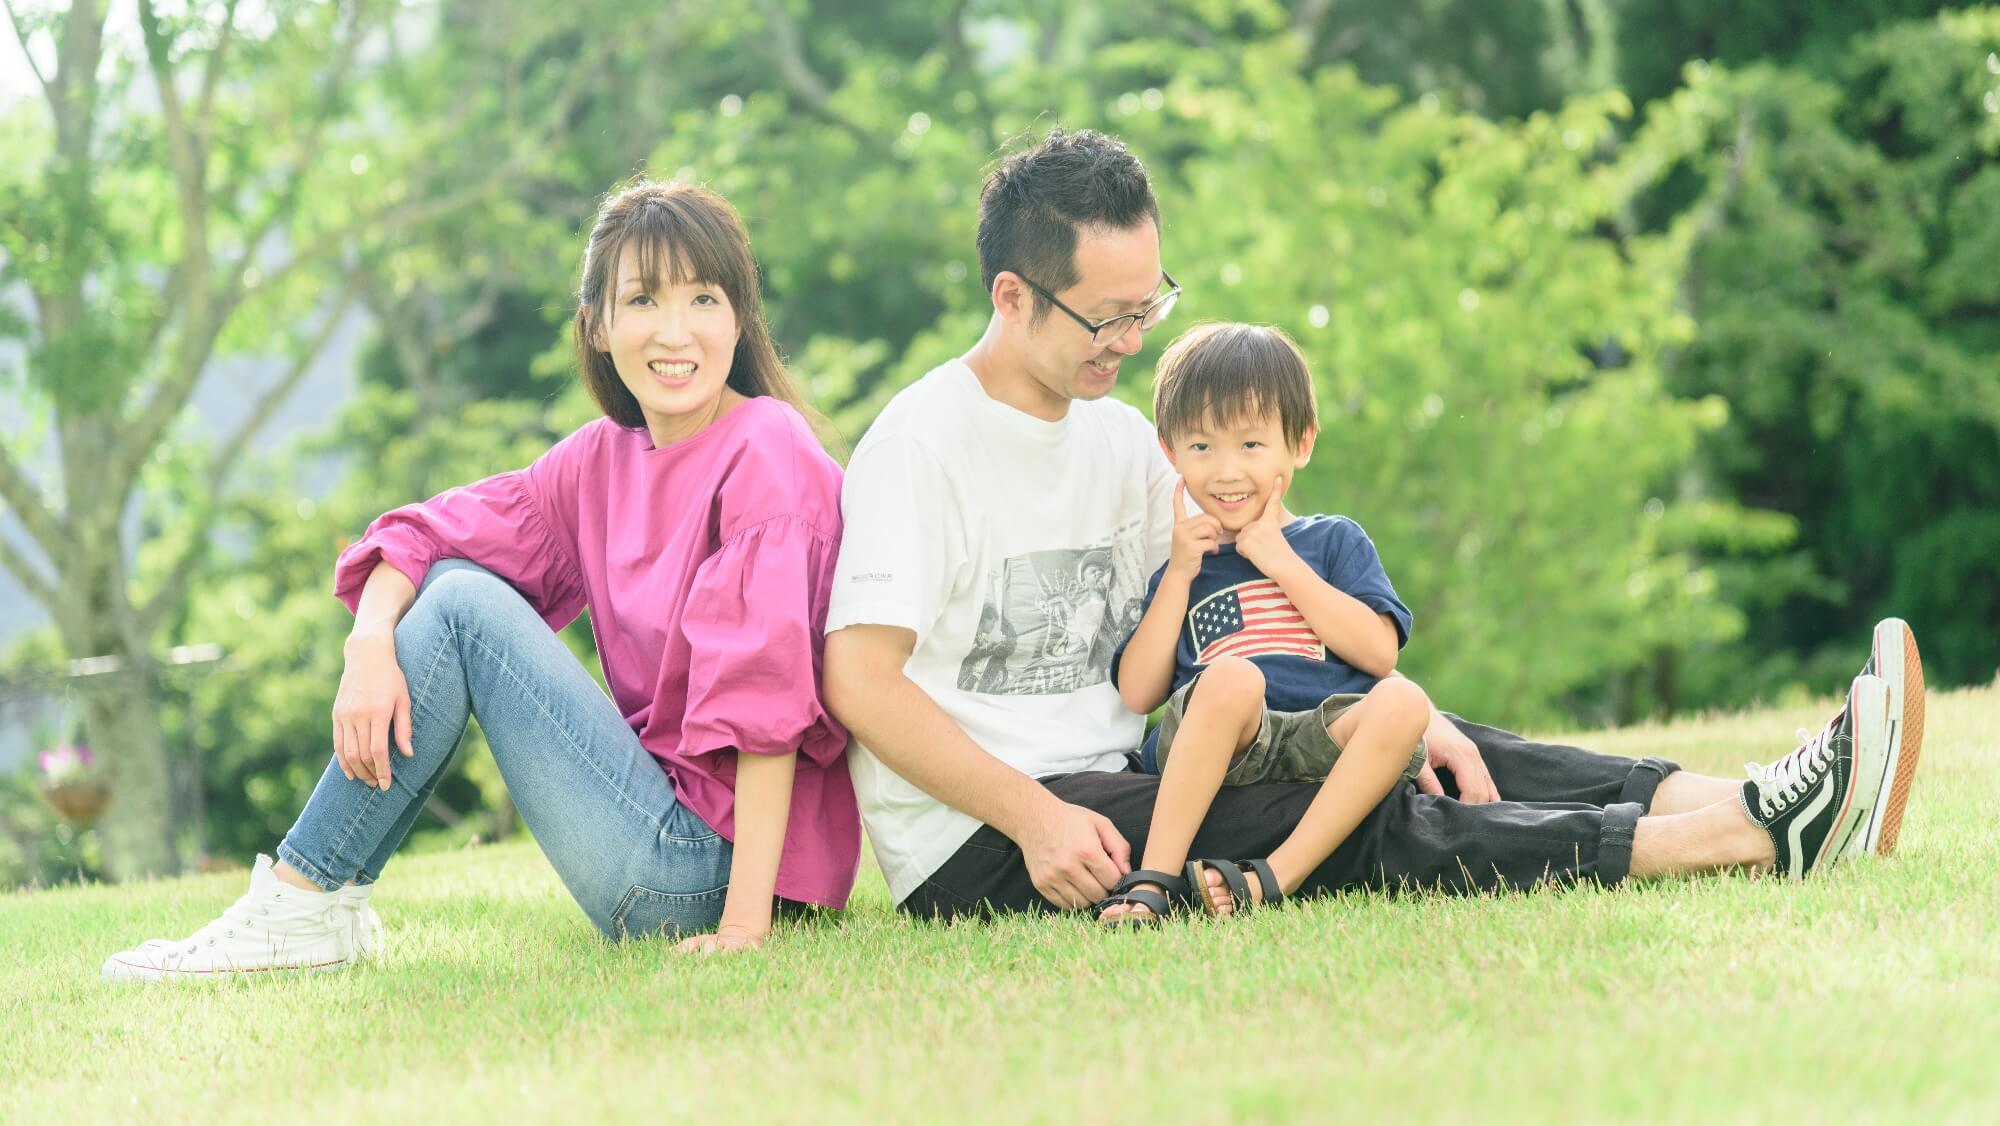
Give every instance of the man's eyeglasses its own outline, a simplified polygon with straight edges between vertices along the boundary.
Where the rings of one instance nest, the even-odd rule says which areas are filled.
[[[1163,271],[1162,275],[1167,291],[1157,296],[1149,305],[1137,312],[1119,315],[1097,322],[1091,321],[1064,304],[1050,291],[1024,276],[1017,274],[1026,285],[1092,334],[1092,343],[1101,347],[1122,336],[1135,324],[1142,331],[1150,330],[1162,321],[1174,308],[1181,290],[1171,277]]]

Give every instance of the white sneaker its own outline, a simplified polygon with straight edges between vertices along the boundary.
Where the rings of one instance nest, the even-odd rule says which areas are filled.
[[[336,892],[353,913],[353,938],[358,959],[362,961],[375,961],[381,957],[384,939],[384,927],[369,902],[374,884],[345,885]]]
[[[1900,619],[1888,618],[1876,624],[1871,652],[1862,672],[1881,677],[1889,687],[1888,752],[1878,786],[1880,794],[1864,827],[1848,845],[1849,855],[1891,855],[1896,846],[1908,797],[1921,754],[1925,720],[1925,684],[1920,655],[1908,625]]]
[[[151,940],[107,959],[102,968],[103,979],[112,982],[210,980],[225,976],[282,970],[325,971],[344,969],[380,952],[380,922],[368,904],[368,887],[345,887],[332,892],[308,892],[278,881],[270,856],[258,855],[249,891],[209,924],[182,941]]]

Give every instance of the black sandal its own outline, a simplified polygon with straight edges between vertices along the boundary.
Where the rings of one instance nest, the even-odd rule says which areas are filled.
[[[1180,878],[1154,870],[1136,869],[1125,875],[1110,889],[1110,893],[1090,908],[1100,923],[1109,927],[1157,925],[1167,914],[1171,906],[1169,896],[1185,900],[1188,885]],[[1150,914],[1143,916],[1128,912],[1116,920],[1104,923],[1103,914],[1111,906],[1134,904],[1148,908]],[[1137,886],[1142,884],[1157,884],[1165,893]]]
[[[1204,868],[1212,868],[1221,874],[1235,906],[1235,914],[1240,915],[1260,907],[1276,907],[1284,902],[1285,896],[1268,862],[1262,859],[1239,861],[1200,859],[1187,862],[1184,883],[1199,897],[1195,900],[1212,915],[1216,914],[1203,872]],[[1259,880],[1264,898],[1259,902],[1242,872],[1254,872]]]

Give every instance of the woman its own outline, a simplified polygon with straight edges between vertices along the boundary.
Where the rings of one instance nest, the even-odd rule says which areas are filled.
[[[105,962],[109,980],[158,980],[284,969],[340,969],[380,952],[380,925],[368,903],[371,887],[440,779],[470,715],[477,715],[517,808],[578,904],[605,935],[688,934],[676,949],[714,951],[757,947],[769,933],[775,901],[843,907],[859,861],[859,819],[843,756],[847,738],[820,700],[822,629],[838,543],[840,470],[817,443],[769,337],[746,232],[725,200],[696,186],[639,182],[604,202],[584,255],[574,333],[581,376],[604,413],[522,470],[499,475],[384,515],[338,560],[335,593],[356,613],[334,711],[334,758],[273,860],[260,855],[246,896],[187,940],[149,942]],[[588,607],[610,699],[554,633]]]

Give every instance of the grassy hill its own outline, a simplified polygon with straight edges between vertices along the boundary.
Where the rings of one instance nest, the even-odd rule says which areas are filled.
[[[241,893],[241,874],[0,896],[0,1121],[573,1120],[1054,1121],[1792,1119],[1994,1120],[2000,1104],[2000,687],[1932,695],[1925,761],[1897,857],[1848,865],[1801,885],[1737,877],[1472,899],[1349,896],[1226,924],[1174,922],[1154,933],[1099,934],[1081,918],[1016,919],[989,926],[922,926],[895,917],[873,869],[845,917],[785,931],[760,955],[697,961],[669,957],[664,943],[602,944],[529,843],[399,858],[375,898],[390,932],[385,961],[352,973],[173,989],[111,988],[96,978],[103,956],[144,937],[186,934]],[[1723,775],[1788,748],[1794,728],[1820,725],[1829,705],[1816,704],[1575,737],[1618,753],[1659,752]]]

